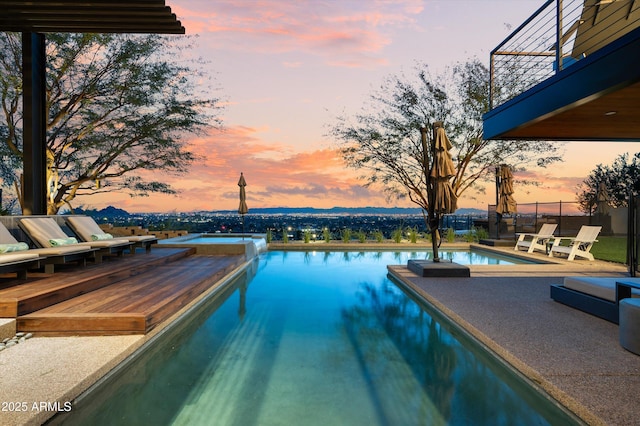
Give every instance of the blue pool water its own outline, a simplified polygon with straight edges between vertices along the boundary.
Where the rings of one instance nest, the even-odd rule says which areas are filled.
[[[574,424],[575,420],[429,309],[403,292],[386,274],[387,264],[405,264],[409,258],[424,258],[425,253],[363,252],[312,253],[308,252],[268,252],[261,255],[242,276],[232,282],[227,289],[188,322],[162,336],[154,346],[80,400],[69,416],[57,419],[63,424],[192,425],[515,425]]]

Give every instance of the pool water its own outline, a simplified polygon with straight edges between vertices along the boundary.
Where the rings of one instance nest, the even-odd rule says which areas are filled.
[[[471,341],[436,314],[404,293],[386,274],[386,265],[406,263],[409,258],[424,258],[425,253],[391,252],[268,252],[261,255],[247,272],[236,280],[203,311],[167,335],[159,343],[78,401],[70,415],[57,419],[63,424],[196,425],[513,425],[575,424],[576,420]]]

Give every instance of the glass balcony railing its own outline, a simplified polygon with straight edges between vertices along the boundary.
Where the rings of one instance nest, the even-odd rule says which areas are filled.
[[[506,102],[611,43],[625,34],[640,26],[640,0],[548,0],[529,18],[492,51],[490,57],[491,85],[490,104],[492,109]]]

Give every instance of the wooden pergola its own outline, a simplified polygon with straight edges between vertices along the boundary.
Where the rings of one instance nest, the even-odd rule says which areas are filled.
[[[39,0],[31,1],[9,0],[0,0],[0,32],[22,32],[23,64],[23,158],[24,194],[23,215],[47,214],[46,187],[46,80],[45,33],[117,33],[184,34],[185,29],[164,0],[90,0],[84,1],[62,0]]]

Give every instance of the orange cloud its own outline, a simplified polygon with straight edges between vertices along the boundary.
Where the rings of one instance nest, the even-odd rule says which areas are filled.
[[[164,175],[160,178],[169,183],[180,193],[176,196],[155,194],[142,198],[131,198],[124,194],[110,194],[81,200],[92,207],[101,208],[110,204],[118,206],[132,212],[215,210],[237,208],[238,192],[237,182],[242,171],[247,181],[247,200],[250,207],[297,206],[311,206],[318,207],[386,205],[385,198],[378,191],[364,188],[354,172],[346,169],[337,150],[325,148],[296,153],[285,145],[264,142],[260,136],[269,129],[252,128],[244,126],[228,127],[224,132],[212,131],[209,135],[192,139],[190,143],[193,151],[203,157],[202,161],[190,168],[187,174],[180,176]],[[157,174],[141,173],[145,179],[158,179]]]

